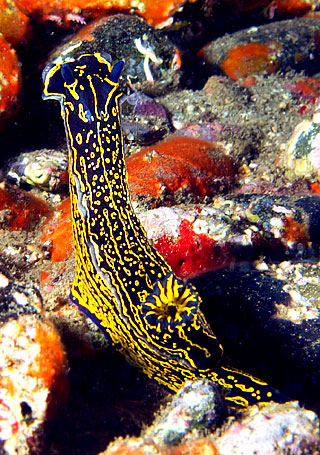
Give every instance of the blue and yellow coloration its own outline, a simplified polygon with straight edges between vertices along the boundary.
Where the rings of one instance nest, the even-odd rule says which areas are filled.
[[[61,104],[69,148],[69,172],[76,264],[76,275],[70,297],[104,332],[127,358],[142,369],[149,377],[175,391],[181,387],[185,381],[199,377],[208,377],[224,387],[226,398],[230,405],[244,407],[256,402],[266,402],[279,397],[266,383],[247,374],[226,366],[219,366],[223,351],[200,309],[201,299],[195,288],[176,277],[168,264],[147,239],[145,232],[135,214],[130,201],[124,152],[124,145],[120,122],[119,103],[120,95],[118,81],[123,64],[119,62],[113,68],[101,53],[81,55],[77,60],[45,68],[44,74],[45,87],[43,97],[57,99]]]

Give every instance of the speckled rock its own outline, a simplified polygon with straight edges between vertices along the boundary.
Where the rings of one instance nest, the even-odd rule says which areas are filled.
[[[292,402],[281,405],[272,403],[260,410],[258,406],[252,407],[236,419],[231,419],[221,428],[217,432],[206,437],[199,437],[199,433],[194,432],[192,437],[184,440],[178,445],[159,443],[150,436],[150,429],[142,433],[140,437],[132,437],[125,440],[117,439],[100,455],[140,455],[149,454],[172,455],[196,455],[201,454],[216,455],[285,455],[289,453],[296,455],[302,455],[306,453],[317,453],[320,443],[319,420],[314,412],[300,408],[297,402]]]
[[[233,422],[221,436],[214,440],[219,455],[283,455],[289,453],[296,455],[306,453],[307,449],[311,453],[320,443],[319,420],[314,412],[299,408],[297,401],[281,405],[272,403],[260,411],[257,407],[252,407],[244,417],[239,421]]]
[[[17,6],[15,2],[11,0],[0,0],[0,31],[8,42],[14,46],[18,45],[21,43],[26,43],[30,34],[30,29],[29,18],[17,8]]]
[[[150,198],[153,205],[166,205],[180,202],[181,198],[193,201],[200,201],[217,193],[225,192],[235,183],[236,165],[233,159],[226,153],[224,149],[216,144],[201,140],[188,137],[170,136],[165,140],[142,149],[137,153],[130,156],[127,161],[129,188],[133,199]]]
[[[58,150],[49,150],[45,149],[31,152],[22,153],[13,159],[8,164],[8,169],[7,176],[8,180],[24,188],[30,188],[34,186],[50,192],[56,192],[66,190],[68,183],[68,158],[67,151],[65,152]]]
[[[295,20],[276,22],[236,32],[218,39],[206,45],[199,53],[199,57],[215,72],[223,72],[236,80],[240,78],[260,74],[269,74],[277,70],[286,71],[293,69],[298,71],[303,69],[308,74],[314,74],[318,70],[317,33],[319,25],[319,19],[293,19]]]
[[[48,321],[44,321],[34,316],[20,316],[17,320],[12,319],[0,327],[0,437],[6,454],[12,455],[21,454],[30,454],[40,450],[43,440],[43,426],[47,419],[54,414],[57,408],[65,399],[68,393],[67,366],[65,355],[59,336],[54,328]]]
[[[143,145],[148,145],[158,141],[167,133],[168,134],[172,129],[167,112],[163,106],[152,98],[142,93],[136,91],[129,95],[124,97],[121,102],[122,126],[124,137],[127,142],[134,142]]]
[[[286,175],[289,179],[306,178],[315,181],[319,181],[320,177],[320,113],[318,107],[317,111],[310,120],[304,120],[297,125],[294,130],[292,135],[287,144],[281,160]]]
[[[296,125],[308,116],[305,107],[307,101],[300,93],[291,89],[299,78],[295,73],[288,73],[281,76],[273,74],[267,77],[256,76],[254,85],[246,87],[239,81],[234,81],[225,76],[218,75],[209,77],[201,90],[183,90],[157,98],[167,110],[177,134],[186,135],[203,139],[216,141],[220,142],[238,164],[245,164],[241,176],[244,182],[249,182],[254,179],[259,179],[269,183],[271,178],[270,173],[270,164],[276,163],[280,156]],[[308,110],[313,107],[308,105]],[[281,175],[283,180],[283,169]],[[300,113],[301,108],[304,112]]]
[[[2,251],[2,257],[0,260],[0,323],[6,322],[12,318],[16,318],[20,315],[34,314],[39,316],[42,311],[42,305],[41,296],[38,289],[31,284],[20,282],[12,277],[8,268],[8,262],[3,258],[7,255],[10,255],[10,251]],[[34,258],[38,257],[35,251],[29,251],[30,256],[33,252]],[[11,250],[13,254],[15,253]]]
[[[227,414],[227,409],[224,401],[220,393],[218,385],[206,379],[201,379],[194,381],[189,381],[173,396],[171,401],[161,412],[152,425],[145,431],[144,436],[146,439],[151,438],[157,445],[168,444],[178,444],[188,434],[195,430],[202,431],[208,428],[213,429],[220,425]]]
[[[50,58],[51,63],[60,63],[78,57],[82,54],[88,53],[101,52],[108,56],[108,60],[113,63],[123,59],[125,63],[120,80],[120,87],[125,93],[128,89],[128,85],[132,88],[151,94],[162,93],[177,86],[179,78],[178,72],[180,59],[178,51],[165,35],[148,24],[142,19],[136,16],[123,15],[119,14],[103,18],[82,29],[65,44],[57,48]]]
[[[53,210],[47,202],[23,190],[8,184],[5,182],[0,182],[0,227],[11,230],[23,230],[30,231],[40,222],[42,218],[48,216]]]

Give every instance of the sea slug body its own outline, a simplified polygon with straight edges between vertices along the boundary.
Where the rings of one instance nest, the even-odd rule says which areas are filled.
[[[61,105],[69,148],[69,174],[76,268],[76,274],[70,297],[100,328],[118,349],[132,362],[138,366],[150,377],[172,390],[176,391],[188,380],[198,377],[208,377],[223,386],[227,402],[231,406],[245,407],[252,403],[280,400],[284,398],[262,381],[240,371],[219,364],[223,354],[223,350],[201,311],[201,299],[194,286],[176,277],[170,267],[149,241],[132,208],[128,187],[123,138],[120,122],[119,101],[120,96],[118,80],[124,63],[118,61],[112,69],[108,60],[100,53],[82,55],[73,61],[48,67],[44,70],[44,98],[57,99]]]

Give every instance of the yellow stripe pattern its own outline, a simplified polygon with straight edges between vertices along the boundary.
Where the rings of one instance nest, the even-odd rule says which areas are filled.
[[[112,71],[110,63],[99,53],[83,55],[76,60],[46,68],[44,72],[44,98],[57,99],[61,105],[69,149],[69,173],[73,231],[76,265],[76,274],[70,297],[105,333],[116,347],[132,362],[138,366],[150,377],[174,391],[178,390],[186,381],[199,377],[209,377],[221,385],[231,406],[245,407],[259,401],[268,401],[273,397],[270,388],[263,382],[247,374],[231,368],[219,365],[223,351],[200,309],[201,299],[195,288],[176,277],[167,263],[148,240],[145,232],[133,210],[128,189],[128,179],[125,161],[123,137],[120,122],[118,77],[120,72],[117,64]]]

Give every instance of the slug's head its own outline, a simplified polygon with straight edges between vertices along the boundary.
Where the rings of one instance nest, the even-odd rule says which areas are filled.
[[[153,290],[142,304],[142,312],[148,333],[151,338],[153,345],[162,349],[162,353],[166,353],[168,359],[181,362],[189,369],[205,369],[213,366],[220,360],[222,353],[222,348],[217,339],[206,322],[199,308],[201,302],[201,298],[193,285],[183,281],[170,272],[162,281],[158,280],[155,284]]]
[[[74,113],[85,123],[92,122],[97,118],[102,119],[106,117],[109,104],[112,99],[114,93],[117,98],[121,95],[118,91],[118,80],[123,67],[123,62],[119,62],[112,68],[108,60],[100,53],[93,54],[85,54],[74,60],[62,64],[48,65],[43,72],[44,89],[43,94],[43,99],[56,99],[60,102],[63,112]]]

